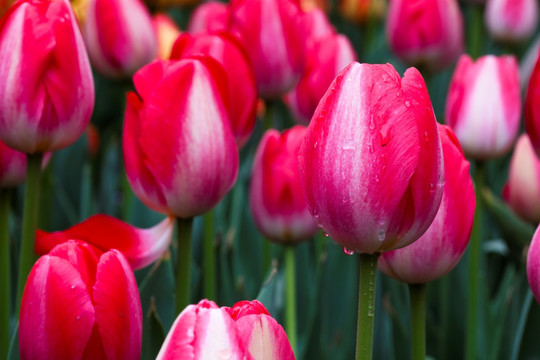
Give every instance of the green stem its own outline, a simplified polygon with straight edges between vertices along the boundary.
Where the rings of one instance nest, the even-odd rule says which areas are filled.
[[[274,128],[274,113],[275,105],[274,101],[268,99],[265,103],[266,108],[265,109],[265,114],[264,121],[265,131]]]
[[[425,320],[426,287],[425,284],[409,284],[409,289],[411,309],[412,337],[412,360],[425,360],[426,354],[426,343]]]
[[[449,320],[449,292],[450,280],[448,275],[440,279],[439,287],[439,291],[440,311],[441,312],[440,319],[440,331],[439,352],[439,356],[440,360],[447,360],[447,348]]]
[[[527,321],[529,312],[533,298],[533,295],[530,289],[528,289],[525,298],[519,320],[516,333],[514,338],[511,355],[510,360],[517,360],[518,358],[522,340],[523,339],[523,335]]]
[[[470,23],[472,28],[469,33],[468,39],[469,49],[469,53],[474,60],[479,57],[481,53],[481,47],[483,39],[482,37],[484,22],[483,18],[484,10],[482,5],[476,4],[471,4],[472,8],[472,20]]]
[[[377,263],[380,253],[372,254],[360,254],[359,294],[358,305],[357,339],[356,344],[356,360],[372,360],[373,342],[374,318],[375,312],[375,287]]]
[[[177,218],[177,237],[178,242],[177,257],[176,295],[176,314],[179,314],[186,306],[190,304],[191,276],[192,229],[193,225],[193,218],[184,219],[182,218]]]
[[[466,360],[476,360],[477,331],[478,317],[478,296],[479,274],[481,251],[482,217],[483,207],[481,192],[484,185],[484,163],[477,162],[475,173],[475,184],[476,208],[473,228],[469,246],[468,293],[467,321],[466,342]]]
[[[214,230],[214,210],[209,210],[204,216],[204,242],[203,246],[204,266],[204,276],[203,291],[205,299],[216,300],[216,271],[215,267],[216,259],[215,255]]]
[[[36,257],[34,253],[35,241],[35,234],[37,225],[39,202],[39,189],[41,172],[42,154],[32,154],[27,156],[27,173],[22,225],[22,232],[20,258],[19,266],[17,298],[17,306],[20,310],[20,304],[26,281],[32,267],[35,261]]]
[[[9,225],[10,195],[10,191],[6,189],[0,189],[0,333],[5,334],[0,337],[0,358],[6,358],[9,350],[9,342],[11,337],[10,330],[10,311],[11,289],[10,252]]]
[[[296,308],[296,294],[295,255],[295,247],[292,245],[285,245],[285,265],[286,287],[286,332],[288,336],[290,344],[295,354],[297,349],[296,345],[297,343]]]
[[[262,272],[263,278],[265,277],[271,265],[272,254],[271,241],[264,237],[262,239],[262,247],[263,245],[262,254],[263,252],[262,257],[263,258],[262,265]]]

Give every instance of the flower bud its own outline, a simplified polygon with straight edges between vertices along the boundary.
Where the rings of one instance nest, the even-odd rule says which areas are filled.
[[[537,27],[538,21],[538,5],[537,0],[488,0],[486,6],[485,17],[487,28],[490,34],[495,38],[502,41],[513,42],[517,42],[525,40],[531,36]]]

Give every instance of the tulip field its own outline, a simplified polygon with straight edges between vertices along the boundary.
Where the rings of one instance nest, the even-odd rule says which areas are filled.
[[[286,360],[290,359],[425,360],[540,360],[540,196],[540,39],[539,0],[232,0],[228,2],[189,0],[10,0],[0,3],[0,201],[0,359]]]

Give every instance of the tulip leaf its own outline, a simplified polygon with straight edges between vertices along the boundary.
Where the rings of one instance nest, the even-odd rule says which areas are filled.
[[[142,355],[142,359],[155,359],[165,339],[165,333],[162,321],[159,317],[155,304],[155,298],[151,296],[149,309],[143,321],[143,334]]]

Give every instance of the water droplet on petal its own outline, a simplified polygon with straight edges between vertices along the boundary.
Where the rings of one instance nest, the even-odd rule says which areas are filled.
[[[76,317],[75,319],[77,320],[80,320],[81,316],[79,315],[77,316]]]
[[[343,247],[343,250],[345,254],[350,256],[354,254],[355,252],[354,250],[350,250],[345,247]]]
[[[219,351],[217,355],[220,360],[228,360],[232,357],[232,353],[231,349],[223,349]]]
[[[405,107],[409,108],[411,104],[410,101],[405,101],[404,106],[405,104]]]
[[[329,235],[327,232],[323,232],[323,236],[326,237],[330,236]]]
[[[424,134],[424,141],[427,142],[429,141],[429,136],[427,131],[425,131]]]
[[[386,237],[386,233],[385,230],[382,229],[378,231],[377,235],[377,239],[382,242],[383,241],[384,241]]]
[[[435,190],[435,185],[432,183],[430,183],[430,191],[429,189],[430,193],[433,193]]]
[[[355,148],[355,146],[354,141],[348,141],[344,143],[342,147],[343,150],[354,150]]]
[[[375,125],[374,116],[372,113],[370,117],[369,128],[370,130],[374,130],[376,126]]]
[[[318,142],[315,142],[313,146],[315,148],[317,148]]]

